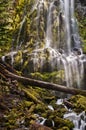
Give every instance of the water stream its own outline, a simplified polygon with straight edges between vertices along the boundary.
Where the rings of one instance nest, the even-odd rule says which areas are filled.
[[[86,128],[86,116],[85,111],[83,111],[79,114],[78,114],[74,112],[73,111],[73,110],[67,108],[64,104],[64,99],[58,99],[56,103],[56,104],[61,105],[62,103],[67,110],[68,110],[67,113],[64,114],[64,118],[67,119],[68,119],[73,122],[74,126],[73,130],[85,130]]]
[[[64,103],[64,100],[66,101],[67,99],[66,98],[64,99],[58,99],[56,103],[58,105],[63,105],[64,107],[67,111],[64,115],[63,117],[64,119],[68,119],[73,122],[74,126],[75,127],[71,130],[86,130],[86,115],[85,111],[82,111],[82,112],[78,114],[73,111],[73,110],[68,108]],[[44,125],[46,120],[48,119],[41,117],[39,116],[41,115],[36,114],[37,118],[36,122],[42,124],[40,125]],[[50,105],[48,105],[48,108],[53,111],[54,111],[54,108]],[[52,122],[52,126],[54,126],[55,125],[53,119]]]

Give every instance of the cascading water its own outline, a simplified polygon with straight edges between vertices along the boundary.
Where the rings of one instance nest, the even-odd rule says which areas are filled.
[[[68,0],[64,0],[64,9],[65,23],[65,31],[66,37],[65,35],[67,47],[68,54],[69,53],[71,52],[71,39],[70,26],[70,1]]]
[[[53,2],[51,3],[50,4],[47,16],[47,25],[46,38],[46,47],[49,48],[51,46],[52,42],[52,11],[54,7]]]
[[[21,33],[24,25],[26,21],[26,16],[24,16],[24,17],[21,23],[20,22],[20,27],[17,40],[17,45],[16,49],[18,50],[21,46],[23,41],[20,41]]]
[[[37,55],[36,60],[40,59],[40,66],[43,67],[43,65],[46,61],[47,59],[50,64],[52,69],[52,72],[57,66],[57,71],[59,67],[59,71],[60,70],[64,68],[65,74],[65,78],[67,87],[76,87],[81,88],[81,82],[83,78],[84,70],[84,62],[86,62],[86,60],[83,53],[82,54],[80,35],[79,37],[78,30],[77,21],[74,15],[74,0],[60,0],[59,2],[57,0],[49,2],[47,12],[47,20],[46,29],[45,43],[44,48],[40,49],[37,49],[36,47],[36,53]],[[71,111],[67,109],[68,111],[68,113],[64,115],[64,118],[70,119],[74,124],[74,126],[73,130],[85,130],[86,126],[86,117],[85,112],[83,112],[78,115],[71,110]],[[44,54],[47,54],[48,52],[48,59],[45,58],[45,56],[43,57]],[[53,110],[52,106],[48,106],[49,108]],[[43,119],[42,125],[43,124],[46,119]],[[61,104],[62,104],[63,101],[62,101],[58,103]],[[59,12],[57,12],[58,10],[59,7]],[[39,57],[39,53],[41,54]],[[64,107],[66,107],[65,104]],[[46,1],[41,1],[44,2]],[[83,116],[83,120],[82,118]],[[39,62],[38,63],[39,65]]]
[[[65,74],[65,78],[64,81],[66,81],[66,86],[69,87],[76,87],[81,88],[82,85],[81,82],[83,80],[84,66],[84,62],[86,62],[86,59],[81,49],[81,42],[80,37],[78,31],[77,20],[74,15],[74,0],[53,0],[49,1],[45,0],[36,0],[36,1],[32,9],[32,13],[35,10],[37,10],[37,15],[35,18],[35,28],[37,33],[37,38],[35,42],[35,50],[33,50],[31,55],[32,55],[30,59],[33,61],[33,65],[34,71],[42,71],[43,66],[47,66],[47,62],[49,66],[47,68],[51,69],[51,71],[62,70],[64,69]],[[21,23],[19,32],[19,36],[17,40],[17,48],[22,45],[19,43],[20,35],[24,22],[25,24],[26,17],[27,16],[25,16]],[[12,65],[14,61],[14,56],[12,52],[11,60],[12,58]],[[41,48],[41,40],[43,45]],[[5,57],[2,57],[3,60],[5,60]]]
[[[84,56],[81,50],[81,44],[80,37],[78,33],[78,30],[77,21],[74,15],[74,0],[60,0],[59,2],[57,1],[49,2],[49,6],[47,14],[47,22],[46,33],[45,44],[45,48],[50,48],[50,54],[51,64],[53,67],[54,69],[55,64],[51,61],[54,61],[55,58],[57,58],[57,63],[59,58],[60,63],[59,65],[63,64],[63,65],[65,72],[65,77],[67,86],[73,86],[74,82],[76,85],[74,86],[78,86],[80,89],[81,83],[80,85],[82,78],[83,80],[83,74],[84,70],[83,61],[84,63],[83,58]],[[58,37],[56,41],[55,40],[54,34],[53,30],[57,30],[58,28],[57,34],[55,35],[59,35],[56,37]],[[56,20],[58,21],[56,21],[58,25],[54,25],[55,21]],[[59,8],[59,13],[55,12],[57,11],[57,8]],[[53,45],[56,44],[55,46]],[[58,5],[59,3],[59,7]],[[56,15],[57,14],[59,15]],[[57,45],[58,44],[60,45]]]
[[[86,116],[85,111],[83,111],[79,114],[76,113],[72,110],[67,107],[64,103],[67,99],[58,99],[56,103],[58,105],[59,105],[63,104],[66,109],[67,109],[67,113],[64,114],[64,118],[67,119],[68,119],[73,122],[74,126],[73,130],[85,130],[86,128]]]

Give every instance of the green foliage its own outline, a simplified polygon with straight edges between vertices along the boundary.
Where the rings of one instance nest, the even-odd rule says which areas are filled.
[[[0,56],[4,55],[3,54],[8,52],[11,48],[12,46],[14,50],[15,48],[15,47],[27,42],[28,41],[28,37],[31,32],[27,30],[30,30],[31,18],[30,16],[33,16],[31,15],[31,11],[34,1],[35,0],[21,0],[15,1],[17,0],[11,1],[13,0],[4,1],[6,0],[1,0],[0,3]]]
[[[12,3],[11,4],[11,0],[8,1],[2,0],[0,2],[0,48],[1,48],[0,52],[2,52],[2,50],[6,50],[4,51],[8,50],[7,46],[9,46],[9,44],[11,41],[12,34],[11,31],[11,23],[10,19],[11,15],[11,7],[10,7]]]

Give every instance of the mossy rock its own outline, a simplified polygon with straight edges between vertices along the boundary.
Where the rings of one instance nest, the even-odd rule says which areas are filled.
[[[63,126],[70,128],[68,129],[72,129],[74,126],[74,124],[70,121],[66,119],[63,119],[59,117],[56,117],[54,120],[55,126],[56,128],[60,128],[65,127]]]
[[[35,113],[42,114],[42,113],[46,113],[47,108],[45,104],[45,106],[41,104],[37,104],[35,108]]]
[[[74,108],[73,108],[75,112],[79,113],[83,111],[86,111],[86,97],[79,95],[75,95],[77,96],[72,96],[70,100],[69,98],[69,102],[71,102],[74,106]]]
[[[80,10],[76,11],[76,16],[78,20],[79,32],[81,38],[82,44],[82,49],[84,54],[86,54],[86,28],[85,30],[86,24],[86,17],[82,14],[84,13],[79,13]]]
[[[53,127],[53,120],[49,119],[46,119],[44,123],[44,125],[49,127]]]

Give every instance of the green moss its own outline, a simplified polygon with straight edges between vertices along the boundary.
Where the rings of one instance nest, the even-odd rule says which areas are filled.
[[[40,72],[31,73],[31,77],[37,79],[45,81],[48,81],[56,83],[60,83],[60,85],[63,81],[64,83],[64,71],[62,70],[58,71],[56,71],[48,73],[49,72],[45,73],[38,73]]]
[[[11,124],[12,120],[14,120],[14,123],[18,115],[17,114],[16,109],[14,109],[12,110],[11,111],[6,118],[8,119]]]
[[[86,40],[83,40],[83,46],[82,44],[83,52],[85,55],[86,53]]]
[[[12,109],[9,113],[8,112],[6,116],[5,114],[4,121],[2,122],[4,122],[3,126],[7,128],[12,128],[12,129],[16,127],[16,120],[18,116],[18,115],[15,109]]]
[[[63,118],[63,115],[66,114],[64,113],[68,111],[62,106],[58,107],[60,106],[57,106],[57,110],[55,107],[54,111],[48,111],[47,110],[47,115],[50,115],[47,117],[50,119],[54,120],[56,117]],[[50,114],[48,113],[49,112],[50,112]]]
[[[45,79],[47,78],[40,73],[38,72],[34,73],[31,73],[31,77],[34,78],[41,80]]]
[[[58,130],[71,130],[67,127],[61,127],[63,128],[59,128]]]
[[[73,129],[74,126],[72,122],[66,119],[63,119],[63,116],[66,111],[66,110],[63,105],[56,105],[56,97],[54,96],[53,95],[52,91],[47,91],[47,90],[35,87],[34,90],[32,87],[28,86],[25,88],[26,86],[19,84],[20,88],[21,86],[20,92],[30,93],[26,96],[25,93],[22,97],[22,99],[19,95],[17,100],[15,101],[19,101],[19,103],[17,105],[12,103],[10,104],[12,105],[10,109],[10,112],[7,108],[6,111],[4,118],[0,119],[0,123],[3,123],[3,126],[9,129],[15,129],[20,127],[20,124],[17,122],[21,121],[20,122],[24,120],[24,126],[29,127],[30,125],[31,124],[39,118],[35,115],[38,114],[42,117],[46,118],[47,120],[47,122],[45,124],[50,127],[54,130],[69,130]],[[79,113],[80,112],[82,112],[82,110],[86,110],[86,97],[79,95],[75,95],[77,96],[72,96],[69,100],[73,105],[74,103],[74,110]],[[46,103],[50,102],[48,103],[54,107],[54,111],[50,110],[47,106],[48,104]],[[0,95],[0,100],[3,101],[3,96]],[[53,120],[55,124],[55,127],[53,127],[52,122]],[[5,84],[5,83],[0,81],[4,86]],[[13,100],[14,102],[14,97],[17,95],[14,95]],[[41,101],[43,103],[41,103],[37,101]],[[8,107],[9,107],[9,101],[8,103]],[[22,91],[25,90],[27,91]],[[12,98],[12,93],[11,96]],[[5,101],[4,102],[5,104]],[[14,106],[15,105],[17,106]]]
[[[79,95],[75,95],[77,96],[72,96],[70,100],[69,100],[74,106],[74,112],[75,110],[78,114],[79,113],[83,111],[86,111],[86,97]]]
[[[69,128],[70,129],[72,129],[74,126],[72,122],[68,120],[57,117],[53,120],[55,121],[55,126],[56,128],[60,128],[65,126]]]
[[[15,61],[17,64],[21,62],[22,56],[22,52],[20,51],[18,51],[17,55],[15,57]]]
[[[51,95],[47,96],[43,96],[44,101],[49,104],[50,102],[50,106],[51,105],[53,106],[56,102],[56,100],[55,96]],[[51,103],[51,102],[52,102],[53,103]]]
[[[35,108],[35,112],[39,114],[41,114],[45,112],[46,112],[46,106],[45,105],[37,104]]]
[[[34,91],[31,92],[31,89],[28,89],[24,88],[23,90],[27,96],[27,98],[28,98],[34,102],[35,103],[41,103],[41,102],[37,97],[36,95],[38,94]]]
[[[33,102],[29,101],[25,101],[27,100],[23,101],[25,107],[31,107],[33,104]]]
[[[77,19],[78,19],[79,33],[81,37],[82,43],[83,41],[82,48],[84,53],[86,54],[86,28],[85,30],[86,26],[86,17],[82,15],[79,15],[81,14],[77,12],[76,15]]]

